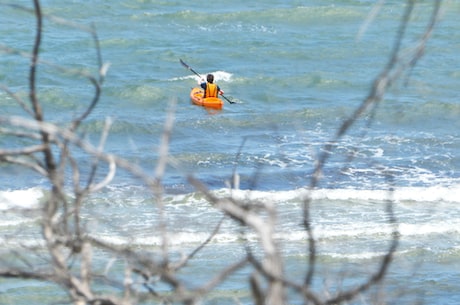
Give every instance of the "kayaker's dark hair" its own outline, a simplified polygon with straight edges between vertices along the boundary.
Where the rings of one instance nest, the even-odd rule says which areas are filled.
[[[207,77],[207,82],[212,83],[213,83],[214,79],[214,78],[213,74],[208,74]]]

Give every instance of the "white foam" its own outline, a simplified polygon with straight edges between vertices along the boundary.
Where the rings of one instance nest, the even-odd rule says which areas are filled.
[[[231,81],[233,74],[223,71],[215,71],[210,73],[214,75],[215,82],[217,82],[222,81],[227,82]]]
[[[0,210],[5,210],[13,208],[17,208],[24,209],[34,208],[38,207],[40,200],[43,196],[43,191],[38,188],[28,188],[30,189],[18,190],[14,190],[0,191]]]
[[[352,253],[327,253],[323,254],[326,255],[339,259],[351,259],[355,260],[357,259],[361,260],[368,259],[372,259],[376,258],[381,257],[387,254],[386,252],[374,252],[364,251],[366,252]]]
[[[438,221],[436,222],[429,222],[413,224],[404,223],[399,225],[399,229],[400,233],[404,236],[425,236],[431,234],[435,234],[440,235],[452,233],[456,234],[460,233],[460,229],[459,224],[457,219],[442,223]]]
[[[108,234],[100,234],[96,237],[114,245],[118,245],[135,244],[143,246],[153,246],[151,245],[160,246],[163,242],[163,237],[159,235],[140,236],[125,238],[121,236],[115,236]],[[168,232],[166,237],[168,240],[168,244],[174,246],[185,244],[200,244],[204,242],[209,238],[210,234],[209,232]],[[235,243],[238,239],[238,235],[233,233],[219,233],[212,237],[211,243],[215,242],[222,243]],[[255,235],[251,235],[249,239],[253,240],[257,239]]]
[[[460,186],[454,186],[449,187],[439,186],[432,186],[430,187],[410,187],[396,188],[392,191],[386,190],[367,190],[345,189],[321,189],[315,190],[310,193],[310,198],[318,200],[324,199],[335,200],[358,200],[363,201],[367,200],[382,201],[390,199],[399,202],[405,201],[426,202],[460,202]]]
[[[304,188],[286,191],[262,191],[240,190],[221,190],[217,192],[221,195],[226,196],[230,194],[237,199],[269,200],[271,202],[276,202],[289,201],[298,199],[301,200],[307,197],[313,200],[360,201],[385,201],[390,199],[399,202],[405,201],[424,202],[460,202],[460,185],[454,186],[442,186],[420,187],[408,187],[396,188],[391,191],[383,189],[343,189],[321,189],[309,190]]]
[[[203,73],[202,72],[201,77],[205,79],[207,74],[213,74],[215,82],[217,83],[221,81],[224,82],[231,82],[233,74],[223,71],[216,71],[214,72]],[[197,75],[194,74],[190,75],[178,77],[176,77],[169,79],[169,81],[173,81],[184,80],[192,79],[196,82],[200,81],[201,80]]]

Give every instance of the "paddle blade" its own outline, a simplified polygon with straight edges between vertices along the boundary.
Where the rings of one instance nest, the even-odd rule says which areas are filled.
[[[190,69],[190,67],[181,59],[180,58],[180,62],[185,68]]]
[[[223,98],[231,104],[232,104],[236,103],[232,101],[227,98],[226,96],[222,95],[221,95]]]
[[[194,70],[181,59],[180,58],[180,63],[186,68],[192,72],[199,77],[202,78],[201,75]]]

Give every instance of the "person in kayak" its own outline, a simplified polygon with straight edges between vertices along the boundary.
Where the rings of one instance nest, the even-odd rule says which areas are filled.
[[[224,93],[217,84],[214,83],[214,78],[213,74],[208,74],[207,77],[207,82],[204,82],[204,80],[200,83],[200,87],[204,89],[204,93],[203,98],[214,97],[218,97],[218,94],[223,95]]]

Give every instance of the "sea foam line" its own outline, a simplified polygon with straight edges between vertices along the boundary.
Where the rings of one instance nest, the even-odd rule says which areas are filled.
[[[230,195],[236,199],[268,200],[271,202],[279,202],[303,200],[307,198],[314,200],[354,201],[386,201],[390,199],[396,202],[410,201],[417,202],[445,202],[460,203],[460,185],[452,185],[454,186],[408,187],[395,188],[391,191],[382,189],[377,189],[373,190],[344,188],[340,189],[321,189],[309,190],[304,188],[300,189],[285,191],[263,191],[241,190],[233,190],[223,189],[216,192],[222,196],[226,196]]]
[[[20,208],[25,209],[38,207],[40,200],[43,196],[43,191],[39,188],[28,188],[30,189],[14,190],[0,191],[0,210],[7,210],[13,208]]]

